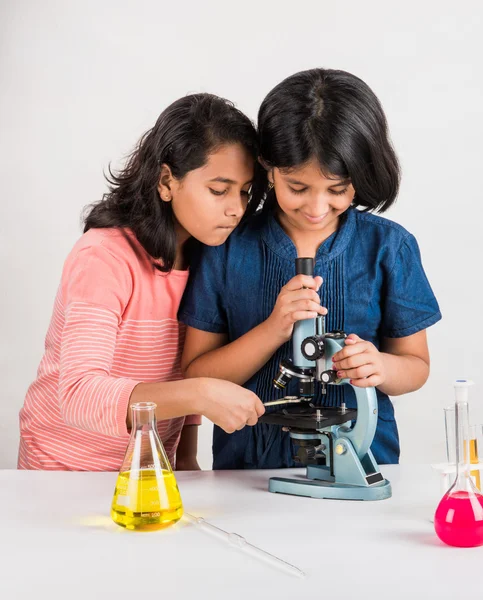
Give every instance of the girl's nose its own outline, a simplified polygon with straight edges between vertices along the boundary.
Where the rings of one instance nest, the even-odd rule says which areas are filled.
[[[239,219],[243,216],[246,208],[246,204],[241,194],[235,193],[230,199],[230,200],[225,211],[226,216],[235,217]]]
[[[312,211],[315,216],[320,216],[328,211],[329,207],[329,200],[327,197],[327,193],[318,193],[315,197],[311,206]]]

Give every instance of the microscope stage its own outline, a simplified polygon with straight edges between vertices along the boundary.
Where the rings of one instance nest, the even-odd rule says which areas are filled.
[[[259,418],[259,422],[304,430],[318,430],[335,425],[339,425],[357,419],[357,409],[345,409],[344,413],[340,407],[318,407],[308,402],[305,407],[303,404],[292,406],[288,405],[281,409],[271,412],[265,414]],[[317,418],[317,410],[320,410],[320,418]]]

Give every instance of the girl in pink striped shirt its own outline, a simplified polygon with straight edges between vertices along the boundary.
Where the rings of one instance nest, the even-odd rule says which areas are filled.
[[[227,101],[209,94],[192,94],[173,103],[159,117],[154,127],[144,135],[120,174],[111,174],[109,192],[87,212],[84,233],[66,259],[37,377],[28,390],[20,416],[19,469],[119,470],[129,437],[131,402],[156,401],[159,432],[171,462],[179,469],[199,469],[196,461],[197,427],[204,415],[229,433],[255,423],[265,408],[253,393],[227,381],[205,378],[182,380],[180,361],[185,329],[177,320],[177,310],[187,282],[189,261],[199,242],[212,246],[222,244],[243,216],[253,182],[257,152],[256,133],[249,119]]]

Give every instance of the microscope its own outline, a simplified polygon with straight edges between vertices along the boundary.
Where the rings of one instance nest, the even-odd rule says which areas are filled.
[[[339,408],[313,405],[316,384],[320,385],[322,394],[326,394],[328,385],[351,385],[349,379],[338,379],[337,372],[332,369],[332,356],[344,347],[347,334],[340,330],[325,332],[325,317],[319,316],[315,319],[308,319],[295,323],[292,339],[293,347],[293,360],[288,359],[281,361],[279,372],[273,383],[277,389],[284,390],[292,378],[298,379],[299,395],[268,402],[264,406],[281,406],[273,412],[266,413],[260,418],[261,422],[282,426],[288,432],[298,450],[294,460],[306,467],[306,475],[295,479],[291,478],[274,477],[269,480],[269,491],[309,497],[348,500],[382,500],[392,496],[390,482],[383,477],[370,449],[375,434],[378,417],[378,405],[375,389],[352,386],[356,397],[357,409],[349,409],[343,402]],[[313,276],[314,262],[313,258],[296,258],[296,273]]]

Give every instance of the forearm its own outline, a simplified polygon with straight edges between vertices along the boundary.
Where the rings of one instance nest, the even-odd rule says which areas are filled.
[[[410,355],[397,355],[386,353],[381,353],[386,376],[383,384],[377,386],[380,391],[391,396],[396,396],[418,390],[424,385],[429,375],[429,364],[421,358]]]
[[[267,363],[277,349],[283,344],[283,340],[273,335],[269,325],[265,321],[235,341],[200,356],[192,361],[186,369],[185,376],[189,378],[196,377],[210,377],[227,380],[237,384],[242,385]]]
[[[189,425],[185,424],[182,430],[180,439],[176,453],[176,470],[193,470],[199,468],[196,459],[197,455],[198,435],[198,425],[193,424]]]
[[[157,404],[156,417],[158,420],[162,420],[194,414],[202,414],[203,409],[201,404],[203,396],[203,388],[207,383],[205,379],[201,379],[182,380],[158,383],[139,383],[133,390],[130,397],[126,421],[128,429],[131,427],[131,405],[138,402],[153,402]]]

